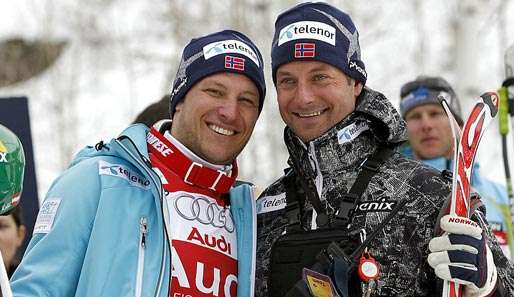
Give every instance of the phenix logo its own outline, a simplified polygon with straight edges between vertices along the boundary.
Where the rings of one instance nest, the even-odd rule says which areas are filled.
[[[396,202],[392,201],[388,201],[387,199],[383,198],[378,201],[368,201],[359,203],[357,207],[356,206],[356,211],[363,212],[389,212],[393,210],[393,208],[396,204]]]
[[[113,164],[103,161],[99,161],[99,175],[106,175],[118,177],[122,178],[126,180],[133,185],[145,189],[149,189],[150,181],[134,173],[130,170],[121,165],[117,164]]]
[[[335,46],[335,42],[336,32],[335,28],[331,26],[321,22],[309,21],[301,21],[288,25],[280,30],[278,41],[278,46],[292,40],[303,39],[314,39],[322,41],[330,44]]]
[[[173,97],[179,92],[182,87],[186,85],[188,80],[187,77],[184,77],[182,81],[178,84],[176,88],[173,89],[170,96]]]
[[[367,74],[365,70],[354,62],[355,61],[350,61],[349,63],[349,67],[350,69],[354,68],[355,69],[365,77],[367,77]]]
[[[226,40],[210,43],[203,47],[203,51],[205,60],[207,60],[217,55],[229,53],[234,53],[243,55],[249,58],[259,67],[260,67],[259,59],[257,55],[253,49],[246,44],[240,41],[236,40]]]

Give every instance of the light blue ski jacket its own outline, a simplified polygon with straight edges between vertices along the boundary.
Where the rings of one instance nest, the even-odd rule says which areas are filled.
[[[67,296],[90,297],[137,296],[160,297],[169,296],[169,288],[171,268],[169,247],[165,229],[170,224],[163,219],[162,188],[159,178],[149,166],[146,142],[147,127],[138,123],[129,127],[116,139],[100,147],[87,147],[80,152],[70,166],[52,185],[41,208],[35,228],[34,234],[21,263],[11,279],[13,295],[18,297],[27,296]],[[238,266],[238,284],[237,297],[253,296],[255,267],[256,226],[255,204],[252,188],[246,184],[232,189],[230,194],[231,210],[237,232]]]

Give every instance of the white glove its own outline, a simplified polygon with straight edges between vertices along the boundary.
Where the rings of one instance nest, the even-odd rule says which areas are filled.
[[[485,237],[482,234],[482,230],[476,222],[466,218],[448,215],[441,217],[441,229],[447,233],[439,237],[433,238],[429,243],[429,247],[430,253],[428,257],[428,262],[439,278],[464,285],[464,295],[470,297],[480,297],[487,296],[495,291],[497,279],[497,273],[491,251],[487,245]]]

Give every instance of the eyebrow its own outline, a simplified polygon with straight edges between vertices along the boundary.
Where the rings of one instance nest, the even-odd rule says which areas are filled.
[[[329,65],[321,65],[319,66],[314,68],[309,71],[309,73],[311,73],[321,71],[326,71],[331,69],[327,66]]]
[[[205,87],[210,87],[214,86],[219,87],[225,89],[229,88],[228,87],[221,83],[216,81],[210,81],[212,82],[207,82]]]
[[[287,71],[282,70],[278,70],[276,74],[277,78],[279,75],[291,75],[291,73]]]
[[[326,71],[331,69],[327,66],[329,65],[319,65],[321,66],[314,67],[314,68],[309,70],[309,73],[313,73],[321,71]],[[288,71],[282,70],[278,70],[276,75],[277,77],[280,75],[292,75],[292,73]]]
[[[216,86],[221,88],[224,90],[230,89],[229,88],[229,87],[222,83],[215,81],[211,82],[208,82],[206,86],[204,87]],[[242,94],[252,95],[258,97],[259,97],[258,93],[252,92],[254,91],[250,91],[246,90],[248,91],[243,91]]]
[[[258,93],[256,93],[252,91],[246,90],[248,91],[244,91],[241,93],[246,94],[248,94],[258,96]]]

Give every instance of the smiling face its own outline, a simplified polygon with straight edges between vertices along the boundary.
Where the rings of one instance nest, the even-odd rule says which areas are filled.
[[[224,165],[232,163],[247,143],[251,135],[259,114],[259,95],[257,87],[249,78],[241,74],[224,72],[208,76],[197,83],[189,90],[184,98],[176,107],[172,123],[171,134],[179,141],[200,157],[214,164]]]
[[[276,78],[276,85],[279,108],[283,120],[301,140],[307,142],[320,136],[355,110],[356,97],[362,92],[362,84],[350,78],[338,69],[326,63],[315,61],[295,61],[283,65],[278,68]]]
[[[440,105],[434,104],[427,104],[418,106],[407,112],[405,119],[407,123],[409,142],[413,150],[415,157],[419,159],[431,159],[439,157],[445,157],[451,160],[453,149],[453,141],[451,129],[448,118],[444,110]]]

